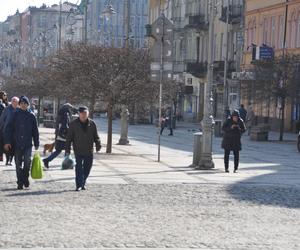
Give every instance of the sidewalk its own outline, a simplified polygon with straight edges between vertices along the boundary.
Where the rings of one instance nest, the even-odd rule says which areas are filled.
[[[114,184],[128,184],[139,183],[148,184],[171,183],[199,183],[232,184],[236,183],[270,185],[300,185],[300,155],[297,151],[295,143],[291,141],[293,134],[285,135],[290,140],[287,142],[280,142],[276,141],[266,142],[256,142],[250,141],[248,136],[243,136],[243,151],[241,151],[241,159],[240,170],[238,174],[228,174],[224,173],[223,164],[223,151],[220,146],[221,144],[221,138],[214,138],[213,148],[214,152],[213,156],[215,164],[215,169],[206,171],[198,171],[189,167],[192,163],[193,155],[193,133],[197,131],[196,125],[181,124],[174,133],[175,137],[167,136],[167,130],[162,137],[161,156],[161,162],[157,163],[157,140],[156,127],[149,125],[142,125],[130,126],[129,135],[130,145],[126,146],[116,145],[119,138],[117,124],[118,120],[114,125],[113,146],[113,153],[110,155],[105,154],[105,145],[106,141],[105,126],[105,120],[96,120],[100,128],[100,135],[103,147],[100,154],[95,155],[95,162],[88,183]],[[60,171],[60,165],[63,157],[62,155],[50,164],[51,168],[47,173],[47,180],[63,182],[73,182],[74,175],[73,171]],[[51,142],[53,138],[53,130],[49,129],[41,129],[42,138],[42,142]],[[277,133],[271,133],[270,138],[277,138]]]

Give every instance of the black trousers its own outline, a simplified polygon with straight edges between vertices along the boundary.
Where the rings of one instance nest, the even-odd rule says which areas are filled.
[[[234,157],[234,169],[237,170],[238,170],[239,162],[239,150],[235,150],[233,151]],[[224,157],[225,170],[227,170],[229,167],[229,160],[230,150],[226,150],[225,148]]]

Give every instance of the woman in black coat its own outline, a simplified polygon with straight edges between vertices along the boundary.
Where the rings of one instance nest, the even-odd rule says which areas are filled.
[[[233,151],[234,155],[234,173],[236,173],[238,169],[239,163],[239,152],[241,149],[241,136],[245,131],[246,130],[244,122],[240,117],[239,112],[238,110],[234,110],[230,118],[228,118],[225,122],[222,127],[223,134],[222,148],[225,150],[224,155],[225,172],[229,173],[229,159],[230,151]]]

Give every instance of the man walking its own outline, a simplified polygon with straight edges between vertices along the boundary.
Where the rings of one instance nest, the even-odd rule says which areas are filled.
[[[242,103],[239,110],[240,118],[245,122],[246,121],[247,111],[244,107],[244,106]]]
[[[6,127],[4,132],[4,136],[5,150],[8,151],[12,149],[12,145],[14,147],[15,159],[17,178],[18,189],[28,188],[30,184],[29,181],[29,175],[31,163],[32,145],[32,139],[34,143],[35,150],[38,150],[39,144],[39,133],[36,119],[33,113],[29,109],[30,104],[29,99],[25,96],[21,96],[19,100],[19,106],[13,116],[11,120]]]
[[[18,106],[19,102],[19,98],[17,97],[13,97],[11,100],[11,104],[3,110],[3,112],[0,118],[0,129],[1,145],[0,145],[3,149],[3,144],[4,132],[7,126],[12,119],[13,116]],[[13,157],[13,149],[9,150],[11,151],[5,151],[6,157],[6,165],[11,165],[11,164]]]
[[[66,147],[66,155],[69,155],[71,150],[71,144],[73,144],[73,149],[75,154],[76,164],[75,170],[76,174],[76,191],[84,190],[86,189],[85,185],[91,169],[92,168],[93,160],[94,142],[96,146],[96,151],[99,152],[101,148],[101,142],[98,134],[96,125],[94,121],[89,118],[89,111],[87,107],[84,106],[79,108],[79,118],[70,123],[70,125],[67,136]]]

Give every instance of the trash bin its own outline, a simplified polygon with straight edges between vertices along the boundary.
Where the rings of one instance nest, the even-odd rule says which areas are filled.
[[[196,132],[198,133],[194,133],[194,140],[193,157],[193,166],[198,166],[199,163],[202,157],[201,153],[202,151],[203,135],[203,133],[201,132]]]
[[[222,120],[215,120],[214,131],[215,138],[216,137],[222,137]]]

